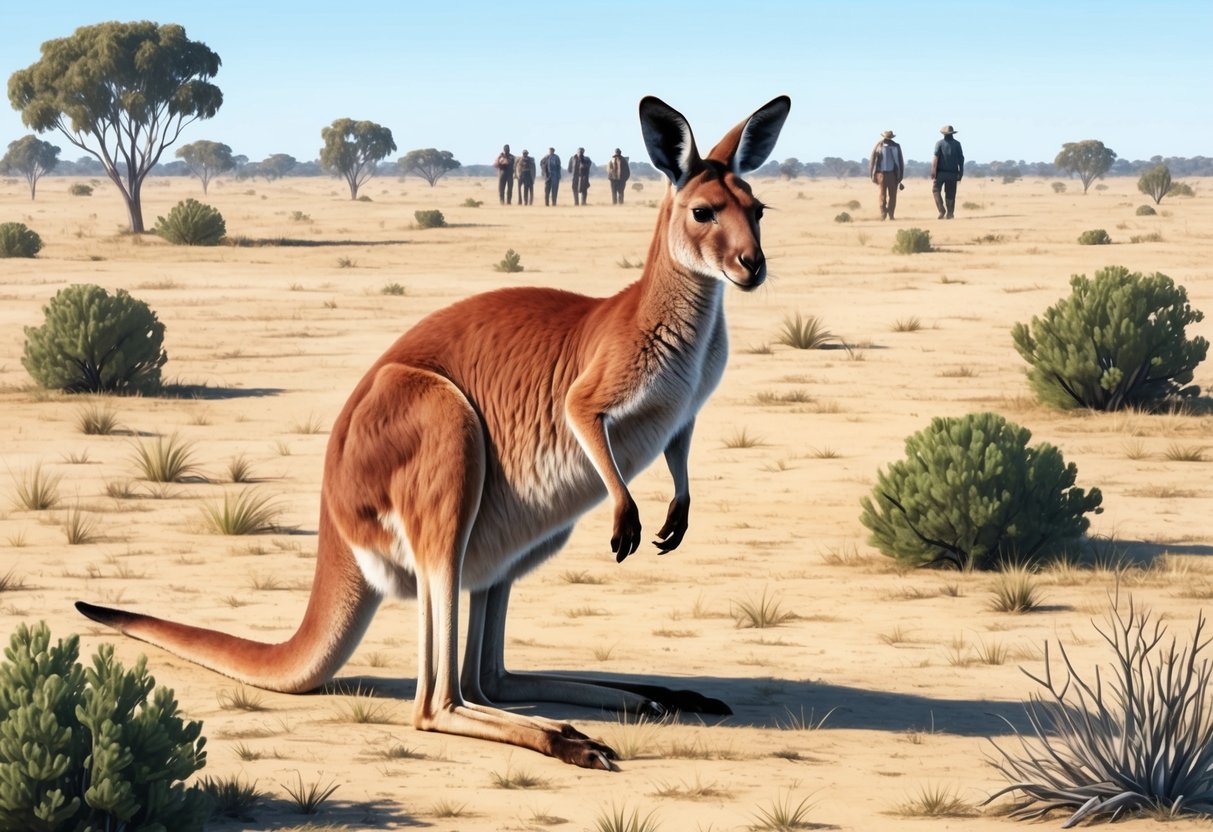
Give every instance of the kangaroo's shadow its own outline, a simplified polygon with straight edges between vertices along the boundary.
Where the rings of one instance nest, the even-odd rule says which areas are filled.
[[[996,736],[1031,731],[1022,703],[1005,701],[943,698],[847,686],[809,680],[773,680],[768,678],[666,677],[651,675],[610,675],[560,670],[558,676],[587,681],[612,680],[690,690],[725,701],[735,713],[725,717],[682,714],[682,722],[758,728],[790,728],[856,729],[903,733],[933,732],[976,737]],[[327,686],[328,693],[358,690],[397,700],[412,700],[416,687],[413,678],[343,677]],[[574,722],[602,717],[601,711],[558,703],[539,703],[509,706],[510,710]]]

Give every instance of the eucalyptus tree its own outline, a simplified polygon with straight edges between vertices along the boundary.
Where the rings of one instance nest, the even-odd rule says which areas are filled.
[[[20,112],[24,124],[39,133],[57,128],[71,143],[97,158],[121,193],[129,212],[131,232],[144,232],[140,187],[166,147],[171,146],[192,121],[213,117],[223,102],[221,89],[209,81],[218,73],[221,57],[201,42],[190,41],[182,25],[140,22],[107,22],[78,28],[71,36],[43,42],[39,61],[11,75],[7,89],[12,106]]]
[[[28,135],[10,143],[6,154],[0,160],[0,172],[8,175],[17,174],[24,176],[29,184],[31,200],[35,199],[37,183],[42,176],[55,168],[58,162],[59,148],[32,135]]]
[[[320,152],[320,164],[332,174],[345,179],[350,188],[351,200],[357,199],[359,188],[377,173],[377,163],[397,150],[390,129],[370,121],[355,121],[349,118],[339,118],[320,132],[325,145]]]
[[[403,175],[416,175],[426,180],[432,188],[437,181],[451,171],[460,167],[461,163],[454,159],[452,152],[433,148],[411,150],[397,162]]]
[[[1065,143],[1053,163],[1058,170],[1077,174],[1082,182],[1085,195],[1093,179],[1101,177],[1110,170],[1117,157],[1116,152],[1106,147],[1100,140],[1086,140],[1082,141]]]
[[[204,194],[208,192],[209,183],[212,178],[235,168],[236,160],[229,145],[212,141],[200,140],[178,148],[175,155],[182,160],[194,176],[200,179]]]

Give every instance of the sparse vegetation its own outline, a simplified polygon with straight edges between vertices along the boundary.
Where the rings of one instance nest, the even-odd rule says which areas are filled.
[[[796,801],[790,791],[784,795],[773,800],[769,806],[757,809],[754,814],[754,819],[747,828],[753,832],[794,832],[794,830],[811,829],[816,826],[809,818],[813,805],[807,797]]]
[[[835,215],[834,220],[837,223],[848,223],[852,222],[852,216],[848,212],[844,211]]]
[[[117,413],[108,403],[91,402],[80,407],[76,413],[76,428],[85,435],[110,435],[114,433],[117,427]]]
[[[777,627],[797,618],[795,613],[782,607],[782,603],[778,597],[769,594],[765,587],[758,598],[750,597],[731,603],[731,613],[737,628],[752,628],[761,629]]]
[[[785,316],[782,323],[782,328],[776,339],[777,343],[803,350],[808,349],[819,349],[837,340],[836,336],[825,328],[821,319],[816,316],[803,317],[798,311],[794,316]]]
[[[1152,198],[1156,205],[1172,190],[1173,184],[1170,171],[1166,164],[1160,163],[1142,174],[1138,181],[1137,185],[1140,192]]]
[[[402,296],[406,295],[406,288],[398,282],[395,282],[386,284],[381,288],[380,293],[384,295],[393,296]]]
[[[296,772],[297,778],[296,783],[280,783],[281,788],[290,796],[298,812],[308,815],[316,814],[321,806],[340,786],[334,782],[323,786],[317,781],[309,783],[304,782],[301,773]]]
[[[167,437],[157,437],[149,442],[135,441],[131,461],[142,478],[148,481],[158,483],[167,483],[180,482],[195,474],[198,468],[195,458],[195,446],[175,433]]]
[[[1138,216],[1154,216],[1158,214],[1155,208],[1149,205],[1141,205],[1136,209],[1135,214]]]
[[[414,212],[415,222],[418,228],[425,229],[441,228],[446,226],[446,221],[444,216],[440,210],[436,209],[430,209],[426,210],[417,210]]]
[[[1079,245],[1107,245],[1113,242],[1105,229],[1091,229],[1083,232],[1078,238]]]
[[[661,828],[653,812],[642,814],[638,808],[630,808],[625,804],[603,808],[594,821],[593,832],[657,832]]]
[[[483,201],[474,199],[469,197],[464,200],[461,207],[476,208],[483,206]]]
[[[1070,550],[1090,525],[1085,514],[1100,511],[1102,496],[1096,487],[1086,492],[1074,486],[1077,468],[1065,464],[1060,451],[1046,443],[1029,448],[1030,432],[993,413],[979,413],[957,418],[935,418],[928,428],[906,439],[906,458],[877,473],[878,482],[870,495],[862,499],[861,522],[871,530],[870,542],[885,554],[907,565],[950,564],[959,568],[991,569],[1007,564],[1050,560]]]
[[[40,462],[30,468],[22,470],[13,476],[15,491],[14,507],[20,510],[35,511],[44,511],[55,507],[59,502],[59,486],[62,476],[45,472]]]
[[[0,258],[34,258],[43,247],[41,237],[22,223],[14,222],[0,223]]]
[[[1066,183],[1057,181],[1051,183],[1051,187],[1054,193],[1061,194],[1066,192],[1067,188]]]
[[[245,821],[252,820],[251,812],[269,795],[257,788],[256,780],[248,784],[241,775],[237,774],[224,778],[203,777],[199,781],[199,786],[208,799],[211,807],[211,816],[225,817]]]
[[[220,212],[213,207],[200,202],[192,198],[188,198],[175,205],[166,217],[158,217],[154,231],[159,236],[174,244],[190,246],[215,246],[222,242],[226,234],[226,224]]]
[[[520,262],[520,255],[512,249],[508,249],[501,261],[494,265],[494,271],[508,273],[514,273],[523,271],[524,269]]]
[[[1203,320],[1203,313],[1190,307],[1185,289],[1163,274],[1142,275],[1117,265],[1097,271],[1093,280],[1077,274],[1071,278],[1072,293],[1027,324],[1015,323],[1011,335],[1018,353],[1029,363],[1028,381],[1042,402],[1061,409],[1082,407],[1110,412],[1130,407],[1154,408],[1171,399],[1199,395],[1200,388],[1191,384],[1194,369],[1206,357],[1209,342],[1201,336],[1186,338],[1186,326]]]
[[[1034,574],[1027,568],[1020,566],[1003,570],[995,579],[989,606],[992,611],[1017,614],[1034,611],[1041,604],[1041,596]]]
[[[894,253],[907,254],[931,252],[932,248],[929,231],[918,228],[898,229],[893,248]]]
[[[93,192],[93,187],[84,183],[73,183],[69,188],[69,194],[73,196],[83,196],[85,197],[92,196]]]

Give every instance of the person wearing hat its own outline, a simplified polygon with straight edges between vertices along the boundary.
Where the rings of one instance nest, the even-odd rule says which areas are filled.
[[[905,168],[904,159],[900,145],[893,140],[895,135],[892,130],[886,130],[881,135],[881,139],[875,146],[870,157],[870,178],[879,186],[881,219],[894,219],[898,190],[904,187],[902,183]]]
[[[612,204],[623,204],[626,181],[630,178],[630,168],[627,157],[623,157],[620,148],[616,148],[613,155],[608,163],[608,178],[611,188]]]
[[[510,148],[507,143],[494,162],[494,166],[498,173],[498,187],[500,203],[503,205],[512,203],[515,156],[510,152]]]
[[[576,152],[569,160],[568,170],[571,175],[574,204],[584,206],[586,203],[587,193],[589,186],[589,177],[593,164],[590,158],[585,155],[583,147],[579,147]]]
[[[536,171],[535,159],[529,155],[529,150],[523,149],[521,156],[517,157],[515,165],[515,176],[518,182],[519,205],[531,205],[533,201],[534,183]]]
[[[964,158],[961,144],[953,138],[956,132],[951,125],[945,125],[940,131],[944,137],[935,144],[931,168],[932,192],[937,209],[939,219],[952,219],[954,215],[957,185],[963,176]]]

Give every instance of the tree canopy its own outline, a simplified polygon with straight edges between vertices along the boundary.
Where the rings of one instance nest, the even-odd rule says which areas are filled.
[[[389,129],[370,121],[355,121],[349,118],[339,118],[320,132],[325,145],[320,152],[320,161],[323,167],[335,176],[343,177],[348,183],[352,200],[357,198],[359,188],[377,173],[377,163],[397,149]]]
[[[1138,180],[1138,190],[1154,199],[1155,204],[1159,204],[1164,197],[1172,190],[1174,185],[1170,171],[1166,164],[1161,163],[1145,172]]]
[[[411,150],[397,162],[403,175],[416,175],[426,180],[432,188],[437,181],[449,172],[460,167],[461,163],[453,158],[453,154],[449,151],[440,151],[434,148]]]
[[[35,199],[37,183],[41,176],[54,169],[58,162],[59,148],[32,135],[28,135],[10,143],[6,154],[0,161],[0,172],[8,175],[15,174],[23,175],[29,184],[31,200]]]
[[[211,82],[221,63],[219,56],[202,43],[189,40],[182,25],[143,22],[109,22],[77,28],[71,36],[42,43],[40,60],[10,76],[8,90],[11,106],[20,111],[24,124],[39,133],[56,128],[72,143],[99,159],[126,202],[133,233],[144,231],[140,194],[143,179],[190,122],[214,116],[222,103],[222,91]]]
[[[1117,157],[1116,153],[1098,140],[1083,140],[1085,141],[1065,143],[1054,161],[1054,165],[1061,171],[1076,173],[1084,185],[1084,195],[1093,180],[1101,177],[1110,170]]]
[[[231,148],[227,144],[204,140],[200,140],[180,147],[176,152],[176,156],[182,160],[193,174],[200,179],[205,194],[208,190],[209,181],[215,176],[233,169],[237,165]]]
[[[284,176],[298,165],[296,158],[286,153],[277,153],[270,156],[255,165],[256,169],[254,175],[263,175],[268,182]]]

